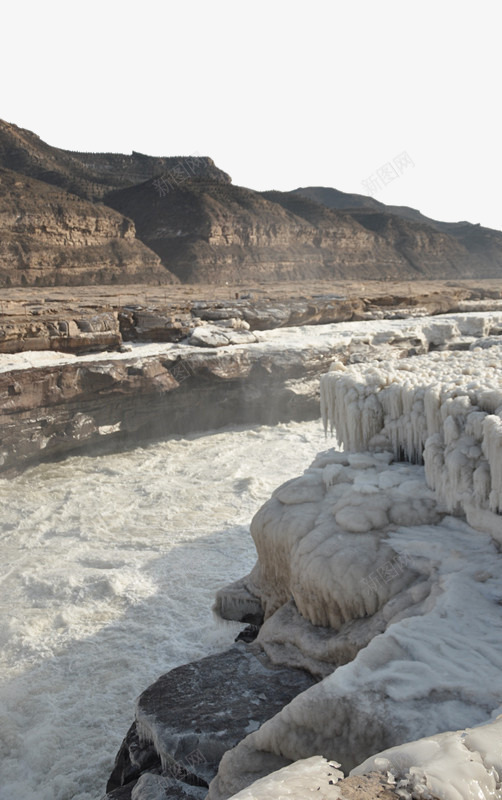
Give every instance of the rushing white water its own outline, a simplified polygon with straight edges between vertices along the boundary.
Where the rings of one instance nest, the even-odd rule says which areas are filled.
[[[126,453],[92,458],[79,457],[35,468],[12,480],[0,480],[1,601],[0,630],[2,684],[0,690],[0,797],[33,800],[96,800],[101,796],[117,750],[133,716],[133,699],[163,672],[231,644],[241,625],[215,621],[211,611],[215,590],[249,570],[256,559],[248,528],[252,515],[278,484],[302,471],[325,444],[320,422],[250,428],[239,428],[160,443]]]

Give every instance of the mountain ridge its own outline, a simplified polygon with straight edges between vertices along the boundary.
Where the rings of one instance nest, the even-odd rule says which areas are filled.
[[[467,223],[444,223],[430,219],[410,207],[387,206],[372,198],[324,187],[306,187],[287,192],[259,192],[232,184],[230,177],[205,156],[154,157],[133,151],[130,155],[111,153],[81,153],[52,147],[34,133],[0,120],[0,187],[3,207],[0,216],[0,285],[131,282],[171,282],[224,284],[228,282],[368,279],[495,278],[502,276],[502,232]],[[47,255],[57,239],[59,248],[57,258]],[[98,229],[107,219],[108,236]],[[12,175],[19,176],[17,188]],[[40,225],[32,224],[38,214]],[[83,224],[85,235],[78,234]]]

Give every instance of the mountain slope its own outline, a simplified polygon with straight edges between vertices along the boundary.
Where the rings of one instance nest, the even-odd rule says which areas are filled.
[[[396,215],[384,212],[380,213],[377,208],[341,210],[329,207],[297,192],[268,192],[264,194],[279,203],[289,210],[324,229],[328,228],[335,234],[343,224],[348,222],[360,226],[374,235],[374,259],[385,243],[388,251],[393,253],[394,263],[399,263],[410,279],[418,277],[436,277],[439,269],[443,278],[476,276],[476,267],[473,263],[470,255],[462,244],[433,227],[425,224],[404,219]],[[334,190],[327,190],[335,201],[344,193]],[[350,195],[350,203],[363,196]],[[394,277],[386,271],[384,277]]]
[[[161,282],[172,281],[221,283],[263,280],[474,278],[502,277],[502,233],[466,223],[445,223],[431,220],[412,208],[387,206],[374,199],[325,187],[308,187],[289,192],[258,192],[231,184],[231,178],[206,157],[152,157],[140,154],[76,153],[49,146],[35,134],[0,120],[0,285],[20,285],[24,283]]]
[[[139,238],[160,256],[164,264],[184,282],[217,282],[260,279],[291,280],[364,277],[377,279],[383,276],[400,277],[408,267],[405,258],[379,236],[349,217],[333,214],[318,204],[313,204],[315,213],[309,217],[297,213],[278,200],[280,193],[261,193],[228,184],[215,184],[191,179],[162,198],[156,193],[152,182],[106,195],[105,201],[135,222]]]
[[[216,167],[210,158],[198,156],[189,158],[183,157],[153,157],[134,152],[130,155],[107,153],[78,153],[53,147],[42,141],[36,134],[0,120],[0,166],[63,188],[86,199],[99,200],[110,190],[134,185],[163,174],[176,174],[177,170],[182,172],[188,160],[190,172],[216,182],[230,183],[230,177]]]
[[[455,222],[442,222],[425,216],[418,210],[405,206],[386,205],[369,196],[346,193],[327,187],[306,187],[293,190],[291,194],[302,197],[321,204],[330,209],[334,209],[348,213],[366,227],[372,230],[380,229],[384,233],[385,224],[382,217],[396,217],[422,226],[422,230],[431,229],[440,232],[456,240],[464,250],[465,267],[462,264],[462,273],[466,269],[465,277],[498,277],[502,275],[502,232],[465,221]],[[371,219],[374,213],[381,216]]]
[[[94,204],[62,190],[0,167],[0,286],[39,285],[75,285],[89,283],[122,283],[141,282],[145,280],[167,283],[176,279],[161,265],[159,257],[135,237],[134,224],[117,212],[102,205]]]

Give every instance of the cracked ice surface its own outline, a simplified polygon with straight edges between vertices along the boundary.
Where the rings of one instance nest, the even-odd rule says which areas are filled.
[[[419,463],[424,460],[427,483],[451,513],[465,514],[472,525],[486,530],[502,541],[502,349],[500,345],[484,349],[480,348],[467,352],[443,352],[369,365],[362,364],[346,367],[341,364],[321,378],[321,404],[324,423],[336,429],[337,438],[347,450],[390,449],[396,457]]]

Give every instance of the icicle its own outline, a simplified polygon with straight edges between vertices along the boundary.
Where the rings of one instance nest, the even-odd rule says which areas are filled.
[[[502,513],[502,384],[500,366],[502,347],[493,347],[488,350],[439,352],[400,361],[383,362],[377,365],[357,364],[330,372],[321,378],[321,388],[324,424],[335,428],[338,440],[349,451],[363,451],[389,443],[395,459],[425,464],[427,482],[451,513],[464,513],[467,507],[485,509],[497,514]]]

